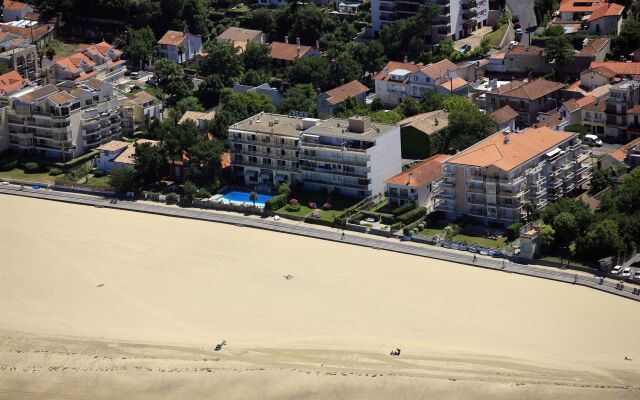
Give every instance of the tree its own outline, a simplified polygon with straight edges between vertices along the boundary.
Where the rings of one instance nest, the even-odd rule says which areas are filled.
[[[240,121],[261,112],[266,112],[271,113],[275,111],[270,98],[268,96],[251,92],[243,93],[236,93],[228,89],[224,89],[221,96],[223,104],[223,111],[228,112],[233,122],[232,123]]]
[[[289,34],[290,38],[300,38],[302,44],[315,45],[316,40],[319,40],[323,33],[333,31],[336,25],[333,18],[312,3],[301,7],[299,7],[295,10]]]
[[[216,169],[220,164],[221,157],[224,150],[224,145],[218,139],[208,140],[204,139],[204,136],[200,136],[201,139],[187,150],[188,159],[185,165],[185,177],[188,179],[201,185],[206,185],[211,183],[216,173]]]
[[[382,43],[378,40],[372,40],[365,44],[358,44],[353,48],[354,58],[362,67],[365,72],[376,72],[382,70],[385,65],[387,60]]]
[[[329,75],[329,61],[324,57],[305,57],[294,60],[288,68],[286,75],[291,81],[293,84],[306,83],[312,84],[316,87],[327,88],[330,80]]]
[[[577,223],[575,217],[571,214],[567,212],[562,212],[555,217],[553,221],[553,228],[555,231],[555,241],[558,246],[564,248],[568,248],[571,243],[576,240],[579,232]]]
[[[540,239],[541,243],[542,251],[547,251],[552,250],[555,240],[555,232],[552,226],[545,224],[540,224]]]
[[[184,70],[181,66],[170,60],[166,59],[159,59],[154,64],[154,73],[158,81],[158,84],[163,91],[168,94],[174,96],[178,99],[185,97],[190,96],[193,89],[193,85],[192,80],[185,76]]]
[[[217,74],[206,76],[200,84],[195,94],[199,100],[206,108],[210,108],[215,106],[219,104],[220,94],[221,90],[225,87],[221,76]]]
[[[384,25],[380,33],[380,39],[385,48],[385,54],[391,59],[401,59],[405,54],[411,58],[418,58],[424,55],[425,45],[425,29],[432,26],[434,21],[440,14],[440,7],[432,3],[428,2],[419,8],[417,15],[410,17],[397,20],[391,24]]]
[[[578,239],[576,243],[576,253],[582,258],[595,261],[610,256],[614,256],[620,253],[624,248],[624,244],[621,238],[617,223],[611,219],[605,219],[591,226],[585,236]]]
[[[405,118],[417,115],[421,112],[419,103],[412,97],[405,97],[397,108],[396,110]]]
[[[444,101],[447,97],[447,96],[434,90],[425,91],[425,95],[421,98],[419,103],[422,113],[430,112],[442,109]]]
[[[268,45],[255,43],[256,42],[249,42],[241,56],[245,70],[263,70],[267,71],[270,70],[273,60],[269,55],[270,49]]]
[[[326,85],[331,87],[331,88],[340,86],[351,81],[360,79],[363,74],[362,67],[347,53],[345,52],[338,55],[336,59],[330,62]]]
[[[231,44],[225,43],[221,44],[211,41],[206,48],[207,56],[200,61],[199,68],[200,75],[206,76],[218,74],[226,86],[231,86],[238,82],[244,70],[243,60],[238,53],[238,50]]]
[[[545,57],[548,62],[555,61],[556,65],[563,66],[570,64],[574,60],[575,54],[572,44],[567,37],[562,34],[556,36],[552,36],[547,39],[545,49]]]
[[[277,30],[276,15],[276,11],[266,8],[259,8],[254,10],[250,13],[245,21],[247,28],[259,30],[273,37]]]
[[[471,103],[468,99],[457,96],[450,96],[444,100],[442,105],[449,113],[449,124],[444,134],[443,148],[439,149],[441,151],[461,150],[470,146],[485,138],[494,132],[495,128],[495,122],[491,116],[487,113],[482,112],[475,104]]]
[[[580,124],[570,124],[566,126],[564,130],[568,132],[575,132],[584,135],[589,133],[585,126]]]
[[[197,196],[198,192],[198,188],[194,183],[190,181],[187,181],[183,184],[182,189],[182,193],[181,200],[186,203],[192,203],[194,199]]]
[[[589,193],[593,195],[594,194],[598,193],[608,187],[614,177],[613,170],[610,166],[606,168],[595,168],[592,173],[592,177],[590,182],[590,186]]]
[[[270,82],[272,77],[270,72],[263,70],[246,70],[242,78],[241,83],[245,85],[254,86],[258,86]]]
[[[187,111],[191,111],[202,112],[206,110],[204,108],[197,97],[190,96],[183,98],[177,102],[174,110],[174,119],[178,120]]]
[[[154,34],[150,27],[147,26],[139,29],[129,28],[129,39],[124,49],[125,58],[140,69],[144,68],[145,64],[153,59],[154,55],[154,47],[156,44],[156,39]]]
[[[612,52],[616,57],[625,56],[625,57],[637,49],[640,42],[640,20],[633,18],[627,18],[624,22],[620,31],[619,35],[614,37],[612,41]]]
[[[554,202],[549,204],[540,211],[540,216],[546,224],[552,224],[557,215],[564,212],[571,214],[575,219],[577,223],[579,232],[582,236],[593,220],[593,214],[587,204],[579,200],[563,197]]]
[[[299,84],[294,86],[285,92],[282,100],[278,105],[278,113],[287,114],[290,110],[305,111],[311,116],[315,116],[317,103],[316,100],[316,92],[311,84]]]
[[[166,172],[167,163],[165,154],[161,147],[147,142],[148,143],[137,144],[139,143],[134,144],[135,148],[134,159],[134,165],[135,175],[138,181],[144,184],[151,184],[159,181]]]
[[[134,190],[135,186],[135,173],[133,169],[127,168],[123,168],[121,169],[117,169],[113,171],[109,178],[109,183],[114,189],[118,195],[123,195],[129,192]]]
[[[257,193],[254,191],[252,191],[249,196],[249,198],[253,203],[254,208],[255,206],[256,201],[258,198]]]

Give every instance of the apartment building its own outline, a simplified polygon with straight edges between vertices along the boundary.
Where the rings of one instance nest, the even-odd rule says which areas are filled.
[[[428,214],[437,208],[437,200],[438,186],[442,177],[442,166],[444,162],[451,155],[437,154],[416,164],[385,181],[386,186],[385,195],[388,200],[388,204],[392,206],[400,206],[408,202],[412,202],[415,206],[422,206],[426,208]]]
[[[163,103],[154,96],[147,92],[143,91],[136,94],[125,102],[122,112],[123,122],[122,128],[126,134],[130,134],[136,131],[144,129],[148,129],[152,122],[156,119],[163,122],[164,116],[164,110]]]
[[[59,58],[49,67],[48,74],[49,80],[53,82],[58,82],[67,80],[71,80],[79,82],[84,82],[94,78],[111,83],[118,83],[124,76],[126,69],[126,61],[121,59],[122,52],[116,49],[108,43],[104,41],[94,45],[80,46],[77,52],[67,57]]]
[[[122,133],[121,122],[121,109],[124,98],[114,94],[112,85],[95,79],[82,84],[69,82],[58,86],[51,84],[39,87],[32,86],[13,94],[7,99],[6,114],[6,125],[11,147],[20,152],[35,152],[45,157],[66,160],[79,156],[107,141],[120,138]]]
[[[468,36],[477,29],[486,26],[489,8],[489,0],[434,0],[435,3],[441,6],[441,14],[430,27],[426,27],[425,34],[427,38],[427,43],[434,45],[447,37],[457,40]],[[417,14],[424,1],[418,0],[371,0],[372,27],[375,34],[379,33],[383,26],[397,20],[410,17]]]
[[[401,172],[400,139],[399,127],[372,123],[368,117],[355,117],[348,119],[335,119],[323,120],[262,113],[228,127],[232,169],[236,180],[244,185],[272,187],[284,183],[301,183],[309,190],[337,191],[350,197],[365,197],[384,191],[384,179]]]
[[[516,128],[525,128],[533,125],[537,120],[538,114],[544,112],[556,109],[561,105],[561,92],[566,84],[541,79],[529,82],[513,81],[509,84],[494,89],[486,95],[486,111],[493,112],[507,105],[508,105],[519,114],[516,120]]]
[[[167,58],[179,64],[192,59],[198,54],[202,52],[202,40],[201,36],[191,34],[187,32],[183,32],[168,30],[157,43],[158,45],[158,54],[159,58]]]
[[[525,204],[529,204],[538,209],[550,202],[570,193],[575,189],[582,187],[589,182],[591,173],[590,152],[582,144],[577,133],[557,131],[544,127],[527,129],[517,133],[497,133],[453,156],[444,162],[438,209],[444,212],[452,219],[466,215],[476,218],[484,223],[507,225],[518,221],[526,215]]]
[[[294,184],[300,181],[299,160],[299,142],[302,131],[316,124],[320,120],[282,115],[260,113],[230,126],[228,130],[228,135],[232,170],[236,181],[244,186],[277,186],[282,183]]]
[[[398,126],[374,123],[367,117],[353,117],[348,119],[333,118],[319,123],[303,132],[300,142],[300,168],[303,182],[306,189],[317,191],[318,190],[337,191],[347,196],[361,198],[384,192],[384,180],[401,172],[401,147],[400,130]]]
[[[604,132],[605,136],[613,140],[625,142],[627,134],[627,112],[640,103],[640,82],[633,80],[626,80],[610,87],[609,94],[605,97],[606,111],[606,126]]]

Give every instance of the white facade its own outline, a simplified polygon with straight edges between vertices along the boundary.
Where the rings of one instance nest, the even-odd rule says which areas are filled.
[[[186,32],[168,31],[158,43],[158,54],[159,58],[167,58],[179,64],[192,59],[198,54],[202,52],[202,41],[201,36],[191,34]]]
[[[456,40],[468,36],[474,31],[487,24],[489,7],[488,0],[432,0],[442,7],[442,14],[433,25],[431,30],[432,36],[432,43],[436,44],[446,37],[450,37]],[[419,8],[424,2],[417,0],[371,0],[372,27],[374,32],[379,33],[383,26],[401,18],[405,18],[416,14]]]

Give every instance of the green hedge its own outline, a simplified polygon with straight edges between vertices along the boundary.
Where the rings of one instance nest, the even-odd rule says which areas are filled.
[[[54,164],[57,167],[66,170],[73,168],[90,160],[98,156],[100,151],[94,150],[89,153],[73,159],[65,162],[58,162]]]
[[[426,224],[426,216],[422,216],[424,217],[419,218],[410,224],[405,227],[404,226],[403,233],[406,235],[410,235],[412,230],[418,227],[419,224],[424,223]]]
[[[334,222],[318,218],[306,217],[308,218],[305,218],[304,222],[314,224],[332,227],[334,226]]]
[[[287,205],[288,201],[289,193],[285,193],[287,192],[274,196],[265,202],[265,209],[268,210],[274,211],[279,209]]]
[[[393,210],[392,215],[393,213],[393,216],[397,217],[410,211],[416,208],[415,204],[411,202],[408,202]]]
[[[390,214],[383,213],[379,213],[379,214],[381,218],[381,223],[385,224],[386,225],[391,225],[395,223],[396,223],[396,219],[394,215]]]
[[[414,209],[401,215],[396,218],[398,222],[401,222],[405,224],[409,224],[417,219],[426,215],[426,209],[423,207],[418,207]]]

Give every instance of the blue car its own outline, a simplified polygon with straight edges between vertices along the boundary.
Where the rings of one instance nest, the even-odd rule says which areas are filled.
[[[467,251],[468,250],[468,246],[465,244],[460,244],[459,246],[459,250],[463,251]]]
[[[469,246],[467,250],[472,253],[476,253],[477,252],[477,248],[472,246]]]

